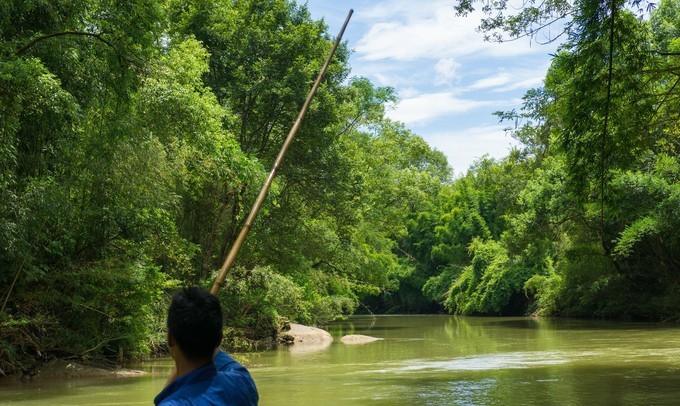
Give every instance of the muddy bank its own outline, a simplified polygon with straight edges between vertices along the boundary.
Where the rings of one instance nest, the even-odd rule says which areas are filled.
[[[0,378],[1,381],[39,381],[43,379],[62,379],[85,378],[110,377],[113,378],[138,377],[148,373],[143,371],[117,367],[85,365],[74,361],[62,360],[57,359],[42,363],[36,364],[30,368],[17,371],[13,374]]]

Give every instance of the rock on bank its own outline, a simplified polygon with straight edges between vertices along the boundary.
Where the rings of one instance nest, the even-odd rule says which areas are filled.
[[[290,323],[290,329],[286,331],[281,332],[279,336],[280,341],[287,344],[323,344],[327,343],[330,344],[333,340],[332,335],[323,329],[301,325],[302,324]]]

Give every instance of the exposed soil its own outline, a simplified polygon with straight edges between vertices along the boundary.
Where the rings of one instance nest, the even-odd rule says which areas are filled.
[[[9,381],[38,381],[42,379],[67,379],[89,377],[113,377],[117,378],[141,376],[148,373],[142,371],[116,367],[89,366],[81,364],[77,362],[65,360],[52,360],[32,367],[24,371],[2,378],[2,380]]]

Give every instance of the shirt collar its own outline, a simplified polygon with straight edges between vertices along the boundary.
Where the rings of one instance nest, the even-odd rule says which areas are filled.
[[[212,377],[218,372],[213,361],[204,366],[194,370],[176,379],[162,390],[154,399],[154,404],[157,405],[169,397],[190,387],[193,383],[208,380],[209,383]]]

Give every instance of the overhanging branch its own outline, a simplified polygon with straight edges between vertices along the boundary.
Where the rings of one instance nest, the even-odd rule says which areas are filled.
[[[95,33],[79,31],[63,31],[65,32],[60,32],[41,36],[33,40],[23,47],[16,51],[16,55],[20,55],[37,44],[48,39],[57,37],[66,36],[81,36],[94,38],[100,41],[115,50],[116,48],[112,43],[102,37],[102,33]]]

